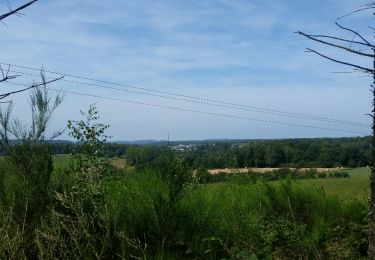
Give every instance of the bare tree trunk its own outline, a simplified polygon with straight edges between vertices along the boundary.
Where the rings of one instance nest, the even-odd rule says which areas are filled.
[[[372,74],[373,78],[373,83],[371,87],[372,95],[373,93],[372,112],[372,117],[373,121],[372,126],[372,156],[371,169],[370,182],[371,196],[370,200],[369,229],[369,237],[368,258],[372,260],[374,259],[375,260],[375,73]],[[374,57],[373,64],[374,70],[375,68],[375,59]],[[375,53],[375,49],[373,49],[374,51]]]

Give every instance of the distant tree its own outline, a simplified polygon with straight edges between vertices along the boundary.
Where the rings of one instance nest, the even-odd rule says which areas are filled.
[[[368,39],[356,30],[343,26],[337,22],[336,23],[337,27],[341,30],[352,34],[352,38],[348,38],[321,34],[309,34],[299,31],[297,33],[311,40],[330,47],[344,51],[348,54],[352,54],[369,59],[372,63],[372,68],[362,64],[349,62],[340,58],[335,58],[307,47],[307,51],[315,54],[327,60],[353,68],[356,71],[362,72],[371,76],[373,82],[371,86],[371,91],[373,96],[372,109],[372,113],[368,115],[371,116],[373,121],[372,128],[372,133],[373,137],[372,142],[372,163],[370,181],[371,197],[370,201],[369,236],[369,242],[368,253],[369,259],[375,259],[375,43],[371,43]],[[359,12],[366,11],[372,11],[375,7],[375,2],[371,2],[362,6],[362,7],[339,18],[340,19]],[[375,28],[368,26],[371,31],[375,33]]]
[[[258,144],[255,146],[254,153],[254,161],[255,167],[264,167],[266,166],[265,155],[265,149],[263,145],[262,144]]]

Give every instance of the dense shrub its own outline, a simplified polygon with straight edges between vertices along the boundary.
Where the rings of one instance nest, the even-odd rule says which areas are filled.
[[[203,168],[193,173],[187,160],[168,150],[151,164],[131,170],[115,170],[103,157],[106,125],[94,123],[97,118],[95,107],[91,107],[86,121],[71,122],[72,135],[81,141],[80,150],[74,150],[71,163],[53,171],[51,156],[48,146],[41,143],[24,143],[9,150],[8,157],[0,160],[0,259],[225,259],[359,259],[366,256],[367,238],[367,205],[358,201],[344,202],[335,197],[327,196],[323,190],[297,180],[327,176],[313,170],[301,173],[295,170],[282,169],[268,173],[226,173],[210,174]],[[328,176],[336,178],[350,176],[344,172],[333,172]]]
[[[357,259],[366,256],[367,205],[357,201],[343,202],[333,197],[326,196],[323,190],[296,181],[272,182],[252,182],[248,179],[210,185],[199,185],[192,183],[189,178],[177,178],[173,182],[167,178],[162,168],[116,172],[116,178],[110,178],[107,173],[94,187],[91,182],[83,182],[70,167],[54,172],[49,185],[50,197],[48,210],[43,212],[40,221],[35,224],[34,231],[25,235],[21,225],[16,225],[9,214],[2,211],[0,221],[0,258],[11,258],[16,259],[34,256],[43,259],[58,258],[62,259],[83,258],[89,259],[100,258],[129,258],[212,259],[225,258],[229,259],[270,258],[285,259],[344,258]],[[183,163],[176,161],[168,174],[179,174],[186,169]],[[252,175],[237,175],[246,178]]]

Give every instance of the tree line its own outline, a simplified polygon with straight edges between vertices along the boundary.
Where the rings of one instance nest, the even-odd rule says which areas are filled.
[[[213,168],[228,168],[261,167],[363,167],[369,165],[371,161],[371,139],[367,137],[361,138],[318,139],[268,140],[250,142],[241,144],[222,143],[199,145],[195,149],[188,151],[180,152],[190,163],[196,167]],[[132,157],[127,157],[128,161]]]
[[[302,139],[264,140],[241,141],[209,142],[195,143],[191,149],[177,150],[174,152],[186,160],[195,169],[202,167],[209,169],[214,168],[234,168],[257,167],[293,167],[297,168],[308,167],[364,167],[370,165],[371,159],[371,137],[356,137],[352,138],[324,138]],[[108,143],[105,145],[106,157],[123,157],[127,164],[139,167],[146,166],[162,158],[171,148],[173,151],[175,146],[162,145],[158,144],[154,145],[140,145],[126,144]],[[79,144],[71,142],[64,142],[54,141],[49,144],[54,154],[70,154],[73,150]]]

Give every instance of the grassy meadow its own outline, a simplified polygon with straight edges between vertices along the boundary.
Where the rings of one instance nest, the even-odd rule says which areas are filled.
[[[68,154],[58,154],[53,156],[53,162],[54,168],[60,168],[67,167],[70,162],[71,158],[72,157]]]
[[[134,237],[138,233],[133,230],[146,230],[156,244],[149,246],[157,250],[150,255],[163,255],[163,246],[170,258],[203,259],[313,259],[360,259],[366,255],[366,227],[367,205],[365,200],[368,177],[368,169],[350,169],[351,178],[334,178],[294,181],[279,181],[248,183],[241,183],[234,181],[199,185],[193,184],[188,186],[179,196],[177,200],[171,200],[170,194],[171,184],[165,181],[157,172],[145,171],[128,176],[126,181],[109,186],[108,198],[110,207],[111,215],[121,219],[126,219],[124,226],[124,235]],[[166,242],[171,236],[177,244]],[[352,190],[346,189],[354,184]],[[145,249],[145,244],[139,246]]]
[[[200,184],[185,162],[174,156],[166,158],[156,166],[140,169],[127,167],[123,158],[88,161],[80,170],[70,156],[57,155],[50,158],[53,165],[51,176],[42,182],[40,175],[41,168],[30,169],[32,174],[35,170],[38,174],[20,175],[18,165],[8,160],[0,160],[0,206],[2,210],[0,216],[0,259],[217,259],[365,259],[367,251],[367,224],[368,168],[349,169],[350,178],[322,178],[298,180],[256,181],[236,177],[224,182]],[[44,158],[35,165],[51,168]]]
[[[328,195],[336,196],[343,200],[358,199],[356,200],[367,201],[370,195],[369,182],[370,168],[356,168],[347,170],[351,177],[349,178],[330,178],[322,179],[304,180],[301,182],[312,184],[318,187],[322,187],[327,194]]]
[[[369,187],[369,180],[370,168],[364,167],[362,168],[358,168],[348,169],[344,170],[350,174],[350,178],[325,178],[302,180],[301,183],[311,184],[323,188],[327,195],[337,196],[339,198],[345,200],[351,199],[355,199],[365,201],[369,199],[370,192]],[[70,161],[70,155],[55,155],[53,158],[55,168],[60,168],[66,166]],[[110,159],[112,165],[120,169],[126,169],[127,166],[124,158],[119,157]],[[220,183],[219,186],[223,186]]]
[[[362,201],[367,202],[370,195],[369,182],[370,168],[363,167],[361,168],[346,169],[345,171],[349,173],[350,178],[322,178],[302,180],[300,182],[304,184],[312,184],[318,188],[322,188],[326,194],[332,196],[336,196],[342,200],[351,200],[353,199]],[[55,168],[59,168],[64,167],[68,165],[70,161],[70,155],[55,155],[53,158]],[[126,169],[127,167],[126,163],[124,158],[119,157],[117,158],[113,158],[110,160],[112,165],[119,169]],[[221,187],[225,186],[225,184],[212,184],[210,185]]]

